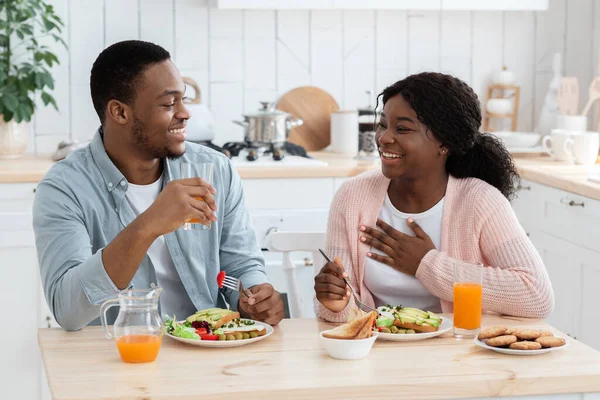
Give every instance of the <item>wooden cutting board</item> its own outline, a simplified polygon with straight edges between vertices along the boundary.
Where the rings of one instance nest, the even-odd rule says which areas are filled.
[[[315,151],[322,150],[330,144],[330,131],[331,115],[333,111],[339,110],[339,106],[333,97],[325,91],[317,87],[307,86],[295,88],[289,91],[280,97],[277,102],[277,109],[290,113],[293,117],[302,119],[304,124],[291,130],[288,141],[303,147],[308,151]]]

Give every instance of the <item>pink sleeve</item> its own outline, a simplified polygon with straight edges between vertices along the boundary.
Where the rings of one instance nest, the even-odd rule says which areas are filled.
[[[348,233],[346,227],[348,200],[347,196],[350,192],[343,186],[338,191],[333,199],[328,218],[325,252],[332,260],[336,257],[340,258],[345,269],[349,276],[349,282],[355,287],[357,287],[351,255],[351,251],[348,240]],[[345,309],[338,313],[333,312],[326,308],[315,298],[315,310],[318,317],[330,322],[346,322],[351,309],[354,305],[354,301],[351,299]]]
[[[533,318],[546,318],[554,308],[554,293],[546,269],[538,253],[520,225],[508,201],[498,193],[498,197],[493,194],[481,199],[476,214],[483,222],[478,243],[463,241],[461,237],[456,241],[458,246],[479,246],[484,259],[488,261],[489,266],[485,266],[483,274],[483,309],[513,316]],[[432,294],[444,300],[453,302],[453,259],[443,252],[432,250],[423,259],[417,271],[416,276]]]

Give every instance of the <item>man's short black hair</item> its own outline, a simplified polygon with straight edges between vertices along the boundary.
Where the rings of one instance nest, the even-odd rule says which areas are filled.
[[[93,104],[102,125],[105,120],[105,110],[109,101],[115,99],[127,104],[132,104],[135,98],[136,91],[140,86],[140,78],[146,68],[169,59],[171,54],[160,46],[149,42],[134,40],[129,40],[113,44],[100,53],[93,65],[91,72],[90,85]]]

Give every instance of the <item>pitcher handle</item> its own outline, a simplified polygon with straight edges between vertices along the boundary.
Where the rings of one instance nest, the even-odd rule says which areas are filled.
[[[543,137],[542,142],[544,148],[547,154],[551,156],[554,156],[551,146],[552,140],[550,135],[547,135]]]
[[[110,339],[114,336],[109,330],[107,322],[106,313],[111,307],[118,305],[119,301],[119,299],[114,298],[116,299],[111,299],[104,302],[101,307],[100,313],[101,321],[105,331],[106,338]]]

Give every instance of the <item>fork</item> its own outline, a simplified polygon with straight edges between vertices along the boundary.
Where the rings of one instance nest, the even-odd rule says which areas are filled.
[[[349,288],[350,288],[354,298],[356,302],[361,310],[368,313],[374,311],[379,315],[380,315],[379,311],[375,309],[368,306],[362,302],[360,300],[358,296],[353,288],[350,284],[347,279],[342,276],[343,277],[341,277]],[[319,251],[327,261],[328,262],[332,262],[330,258],[326,255],[322,249],[319,249]]]
[[[228,288],[232,290],[240,292],[240,294],[243,294],[247,297],[249,297],[245,290],[243,288],[241,281],[237,278],[226,275],[225,275],[222,283],[222,287]]]

